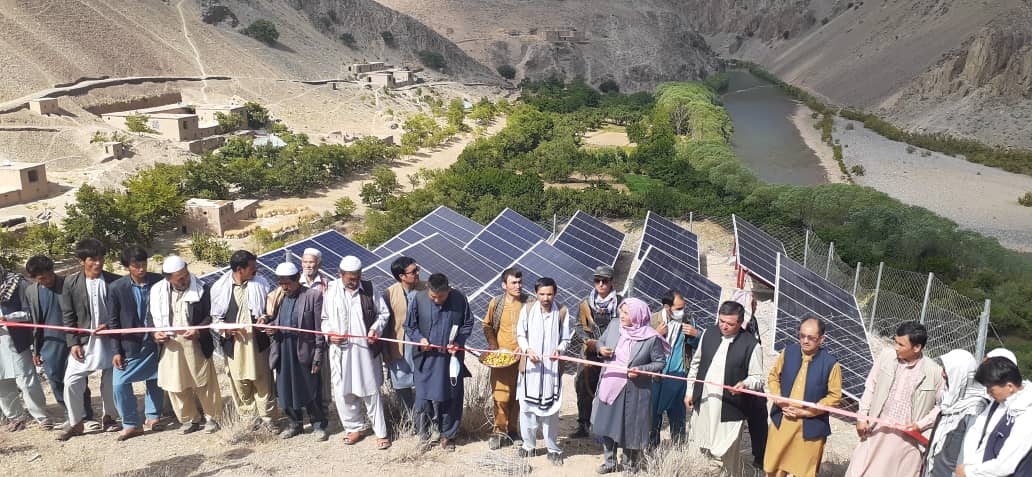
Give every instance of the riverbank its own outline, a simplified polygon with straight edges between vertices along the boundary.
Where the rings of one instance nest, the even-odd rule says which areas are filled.
[[[825,170],[826,176],[829,183],[843,183],[847,182],[834,158],[833,147],[822,141],[820,131],[814,127],[815,120],[811,116],[814,111],[800,103],[790,119],[798,130],[804,142],[819,158],[821,167]]]

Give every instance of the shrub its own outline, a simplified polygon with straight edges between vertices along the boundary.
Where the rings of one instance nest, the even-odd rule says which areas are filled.
[[[864,176],[866,171],[865,170],[864,166],[860,165],[855,165],[851,167],[850,172],[852,175],[859,176]]]
[[[611,79],[606,79],[600,83],[598,88],[600,92],[608,94],[611,93],[618,93],[620,89],[619,84],[615,80]]]
[[[255,21],[241,31],[245,35],[253,38],[269,45],[275,44],[279,37],[279,33],[275,26],[270,20],[260,19]]]
[[[1032,192],[1026,192],[1023,196],[1018,198],[1018,203],[1026,207],[1032,207]]]
[[[156,133],[157,131],[149,127],[147,124],[149,117],[143,114],[134,114],[126,117],[125,123],[128,130],[132,132],[141,133]]]
[[[506,79],[511,80],[515,78],[517,72],[515,68],[511,65],[506,64],[498,67],[497,71],[499,75]]]
[[[354,214],[357,209],[357,206],[351,198],[347,197],[343,197],[334,202],[334,216],[339,219],[349,218]]]
[[[906,148],[906,152],[909,154],[913,154],[916,150],[917,149],[913,146],[909,145]]]
[[[426,50],[420,50],[417,54],[421,62],[428,67],[437,70],[442,70],[446,65],[443,55],[437,52]]]
[[[392,48],[396,47],[396,41],[394,37],[392,32],[388,31],[382,31],[381,36],[383,40],[385,45]]]
[[[345,32],[340,34],[339,37],[340,41],[350,48],[354,48],[356,41],[352,33]]]
[[[233,252],[225,242],[203,234],[192,234],[189,248],[196,259],[206,262],[214,266],[220,267],[228,265],[231,256]]]
[[[248,122],[244,116],[240,114],[227,114],[220,112],[216,112],[215,116],[218,123],[218,128],[221,133],[228,133],[243,128]]]
[[[269,114],[267,109],[257,102],[248,102],[244,104],[247,127],[255,129],[262,128],[266,126],[269,120]]]

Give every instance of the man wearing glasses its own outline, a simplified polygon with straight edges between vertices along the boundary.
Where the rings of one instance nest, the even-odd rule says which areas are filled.
[[[384,300],[392,312],[383,337],[394,339],[403,339],[405,335],[404,324],[410,303],[419,291],[425,290],[426,286],[420,279],[420,267],[412,257],[400,256],[391,263],[391,273],[398,282],[385,289]],[[408,410],[412,411],[415,398],[413,375],[413,350],[411,346],[392,342],[384,342],[383,358],[387,365],[390,382]]]
[[[819,318],[808,318],[801,322],[799,330],[799,344],[786,345],[767,377],[770,394],[832,407],[838,406],[842,396],[841,382],[842,378],[841,369],[836,357],[821,347],[825,338],[825,322]],[[815,477],[821,461],[826,440],[831,433],[829,415],[825,412],[796,405],[784,400],[776,399],[770,413],[771,419],[763,467],[768,476],[784,476],[788,474],[801,477]]]
[[[580,325],[576,330],[576,335],[584,344],[584,359],[602,362],[597,350],[597,341],[617,314],[618,308],[624,298],[613,291],[613,281],[614,269],[606,265],[599,265],[594,272],[594,289],[579,305],[579,315]],[[576,376],[575,383],[578,411],[578,426],[576,431],[569,438],[584,438],[589,436],[592,407],[601,371],[600,366],[584,366]]]

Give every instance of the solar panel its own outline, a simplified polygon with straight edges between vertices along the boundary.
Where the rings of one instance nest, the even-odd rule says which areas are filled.
[[[777,270],[775,293],[776,318],[772,329],[774,350],[782,350],[786,344],[798,342],[798,330],[802,320],[814,316],[822,318],[826,324],[824,347],[838,358],[842,372],[843,393],[854,399],[859,399],[863,393],[866,378],[873,365],[872,352],[856,300],[851,294],[782,254],[778,254],[776,258]]]
[[[560,304],[567,307],[570,319],[577,319],[580,302],[589,294],[593,286],[591,281],[594,270],[541,239],[510,265],[520,268],[523,273],[524,290],[533,294],[533,285],[540,277],[549,277],[555,280],[559,289],[557,299]],[[478,320],[484,320],[491,297],[503,293],[499,286],[501,281],[499,272],[470,298],[471,309]],[[473,332],[467,342],[471,347],[486,348],[487,344],[481,325],[475,324]]]
[[[459,289],[468,295],[480,288],[484,283],[496,276],[498,272],[495,267],[488,264],[466,251],[446,237],[439,233],[435,233],[389,255],[366,269],[376,268],[383,272],[390,278],[390,264],[399,256],[403,255],[414,258],[426,275],[433,273],[442,273],[447,276],[452,287]]]
[[[657,247],[649,246],[632,278],[633,282],[632,295],[647,302],[653,312],[662,308],[661,297],[670,289],[679,290],[686,300],[686,310],[696,321],[700,330],[704,330],[712,326],[720,303],[721,287]]]
[[[483,226],[445,206],[441,206],[425,216],[374,250],[374,254],[380,257],[388,256],[419,241],[436,233],[449,240],[461,247],[473,239],[476,234],[483,230]]]
[[[688,265],[696,272],[700,271],[700,262],[698,242],[698,237],[671,221],[650,211],[647,213],[637,256],[639,260],[643,258],[650,246],[666,253],[669,257],[680,261]]]
[[[600,265],[614,266],[624,240],[625,235],[582,211],[577,211],[557,237],[554,243],[555,248],[567,254],[586,266],[593,269]]]
[[[499,269],[505,268],[536,243],[549,237],[550,232],[511,209],[506,208],[465,246],[465,250],[474,254]]]
[[[777,254],[788,254],[781,242],[760,229],[737,216],[733,215],[735,243],[735,253],[738,264],[756,278],[773,287],[777,271]]]

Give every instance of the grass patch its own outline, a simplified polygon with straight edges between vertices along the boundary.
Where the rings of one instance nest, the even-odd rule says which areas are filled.
[[[624,177],[624,182],[632,193],[641,193],[655,187],[663,186],[664,184],[661,180],[642,175],[632,174],[626,174]]]

